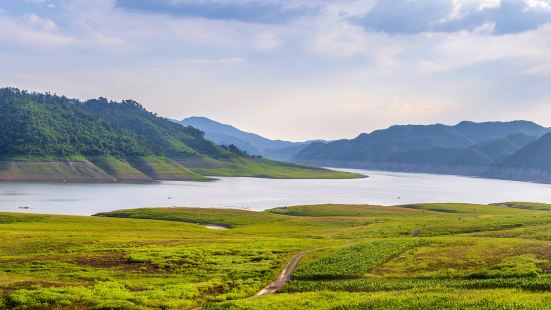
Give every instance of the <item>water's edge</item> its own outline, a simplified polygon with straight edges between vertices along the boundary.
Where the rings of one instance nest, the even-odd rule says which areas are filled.
[[[234,208],[258,211],[276,207],[311,204],[337,203],[344,204],[367,204],[390,205],[429,202],[497,203],[508,201],[531,201],[551,203],[551,185],[471,177],[429,174],[425,173],[407,173],[350,169],[338,169],[366,174],[370,178],[337,180],[291,180],[221,177],[218,181],[205,183],[199,182],[167,181],[155,183],[137,184],[29,183],[24,182],[0,183],[0,212],[23,212],[74,215],[92,215],[97,213],[125,209],[148,207],[175,207]]]

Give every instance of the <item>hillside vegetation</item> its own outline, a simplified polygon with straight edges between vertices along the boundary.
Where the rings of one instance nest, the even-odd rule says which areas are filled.
[[[103,98],[81,101],[51,94],[30,93],[16,89],[0,89],[0,180],[22,181],[26,180],[45,181],[96,181],[100,182],[117,181],[181,180],[206,181],[210,175],[279,177],[298,178],[352,178],[361,176],[352,174],[296,165],[291,167],[286,164],[254,158],[232,146],[219,146],[205,139],[203,132],[195,128],[178,124],[148,111],[137,102],[130,100],[115,102]],[[185,162],[195,162],[194,168],[186,166]],[[226,170],[217,170],[222,167]]]
[[[229,125],[219,123],[204,117],[192,117],[179,122],[182,124],[195,126],[206,133],[206,138],[219,144],[234,144],[251,154],[303,164],[333,167],[370,169],[409,172],[420,172],[474,176],[551,183],[551,136],[549,129],[529,121],[493,122],[478,123],[465,121],[453,126],[439,124],[431,125],[399,125],[362,134],[352,140],[340,140],[329,142],[319,140],[296,143],[287,141],[271,140],[253,133],[245,132]]]
[[[548,309],[551,299],[551,205],[529,203],[500,203],[495,205],[449,204],[421,204],[386,207],[366,205],[317,205],[279,208],[263,212],[223,209],[168,208],[123,210],[86,217],[0,213],[0,309],[99,309],[191,309],[200,305],[205,309],[436,309]],[[275,295],[249,298],[273,280],[289,259],[298,252],[306,252],[291,280]],[[201,225],[221,225],[228,230],[211,230]]]
[[[511,122],[488,122],[482,123],[462,122],[454,126],[437,125],[414,125],[394,126],[367,134],[362,134],[352,140],[339,140],[328,143],[313,143],[304,148],[293,157],[294,162],[334,167],[358,168],[410,172],[421,172],[464,175],[544,182],[551,182],[551,167],[545,158],[551,158],[551,136],[548,129],[528,121],[515,121]]]
[[[259,135],[241,130],[230,125],[220,123],[204,117],[191,117],[178,122],[185,126],[191,126],[205,132],[205,137],[210,140],[218,144],[225,145],[233,144],[253,155],[260,155],[266,158],[277,160],[289,161],[302,149],[308,145],[311,141],[299,142],[294,142],[268,139]]]

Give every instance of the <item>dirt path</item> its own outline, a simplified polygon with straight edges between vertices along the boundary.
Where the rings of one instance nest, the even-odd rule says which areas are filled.
[[[307,252],[301,252],[291,257],[291,258],[282,272],[278,275],[277,279],[272,282],[267,286],[261,290],[253,297],[266,295],[273,294],[282,287],[290,280],[291,276],[296,269],[299,263],[302,258]],[[201,307],[191,309],[194,310],[200,310],[203,308]]]
[[[286,283],[289,281],[291,276],[296,269],[299,262],[305,254],[305,252],[301,252],[296,254],[291,258],[282,272],[278,276],[276,280],[275,280],[256,294],[255,296],[260,296],[272,294],[282,287]]]

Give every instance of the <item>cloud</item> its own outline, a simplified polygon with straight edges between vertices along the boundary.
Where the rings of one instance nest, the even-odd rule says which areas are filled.
[[[349,20],[362,26],[368,31],[383,32],[391,34],[414,34],[432,32],[459,32],[463,31],[472,32],[492,24],[491,33],[496,34],[505,34],[518,33],[535,29],[551,21],[551,4],[546,0],[438,0],[399,0],[391,1],[377,0],[368,12],[360,16],[351,16]]]
[[[551,5],[548,1],[542,0],[525,0],[527,10],[536,10],[551,11]]]
[[[367,14],[359,18],[351,19],[370,31],[378,31],[396,34],[414,34],[427,31],[432,28],[433,23],[445,17],[453,10],[453,4],[449,1],[436,0],[418,1],[399,0],[393,1],[386,1],[378,0]]]
[[[161,14],[176,17],[201,18],[217,20],[227,20],[245,22],[275,24],[284,23],[313,11],[312,7],[305,4],[290,4],[285,2],[262,0],[234,0],[232,1],[210,0],[116,0],[116,7],[137,12],[155,14]]]
[[[4,44],[13,48],[14,43],[21,43],[34,46],[63,47],[76,43],[75,39],[61,33],[57,32],[57,26],[51,19],[43,18],[35,14],[27,14],[23,20],[18,20],[0,13],[0,47]]]
[[[57,29],[57,25],[51,19],[43,18],[34,13],[32,13],[26,15],[26,19],[29,23],[37,26],[47,31],[56,31]]]
[[[121,50],[125,49],[130,45],[125,41],[117,37],[107,33],[103,33],[92,27],[87,27],[82,21],[78,21],[78,24],[72,21],[61,21],[65,25],[61,27],[51,18],[42,16],[35,13],[26,13],[22,16],[10,16],[9,14],[0,12],[0,46],[7,50],[14,49],[20,47],[24,48],[29,46],[36,47],[60,48],[59,47],[79,49],[85,48],[90,49]],[[32,48],[27,50],[28,54],[40,53],[39,49]],[[65,50],[66,53],[72,50]]]
[[[230,58],[212,59],[201,58],[195,59],[191,59],[187,62],[194,64],[241,64],[246,63],[246,60],[242,58],[236,57],[228,57]]]
[[[551,0],[264,0],[81,0],[45,1],[0,0],[0,48],[0,70],[4,83],[24,88],[56,92],[83,98],[102,96],[118,99],[135,98],[159,114],[175,118],[205,114],[281,138],[338,138],[401,122],[454,122],[464,119],[505,119],[524,110],[541,111],[541,120],[551,123],[551,118],[537,108],[546,105],[551,97],[551,24],[547,24]],[[268,121],[275,118],[287,120],[274,123]]]
[[[437,34],[424,40],[426,48],[432,45],[431,54],[424,52],[431,57],[422,57],[418,63],[419,72],[428,71],[434,73],[451,72],[475,66],[500,62],[506,62],[502,66],[508,66],[508,74],[551,75],[551,60],[549,56],[551,52],[551,25],[547,25],[534,30],[507,36],[488,36],[481,34],[456,33],[452,34]]]

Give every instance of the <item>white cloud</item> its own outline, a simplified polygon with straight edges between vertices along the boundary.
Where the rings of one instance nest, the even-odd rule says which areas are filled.
[[[164,14],[139,14],[113,7],[113,0],[68,0],[60,3],[55,10],[30,8],[19,14],[0,13],[0,58],[7,60],[0,63],[3,80],[19,87],[56,92],[83,98],[104,96],[116,99],[135,98],[159,114],[177,118],[205,114],[276,137],[296,139],[353,136],[360,132],[402,122],[454,122],[463,119],[496,119],[510,116],[521,110],[518,99],[535,111],[551,97],[551,91],[542,85],[551,78],[551,27],[540,20],[521,31],[503,31],[503,20],[483,19],[459,25],[451,31],[420,31],[392,33],[366,28],[355,19],[368,13],[378,1],[365,0],[315,1],[311,6],[322,5],[318,13],[299,16],[285,23],[267,24],[229,20],[175,17]],[[438,16],[444,24],[462,21],[473,14],[488,14],[507,6],[507,0],[449,0],[451,9]],[[525,3],[535,10],[544,11],[546,5]],[[288,120],[271,124],[274,118]],[[336,129],[328,124],[345,124]],[[313,2],[302,0],[295,5]]]
[[[525,10],[527,11],[532,10],[536,10],[536,11],[540,10],[545,11],[551,11],[551,5],[548,1],[542,0],[524,0],[526,6]]]
[[[228,57],[230,58],[212,59],[191,59],[187,62],[197,64],[241,64],[246,63],[246,60],[242,58],[236,57]]]
[[[483,11],[489,9],[493,9],[497,8],[501,6],[501,0],[487,0],[485,1],[481,1],[481,2],[478,7],[478,10]]]
[[[52,32],[57,30],[57,26],[55,22],[50,19],[46,18],[42,18],[36,14],[35,13],[31,13],[26,15],[25,18],[28,22],[29,23],[43,29],[44,30]]]
[[[350,17],[352,21],[364,27],[369,31],[379,31],[394,34],[414,34],[426,32],[451,32],[472,31],[478,28],[483,24],[496,23],[494,34],[498,35],[523,32],[533,30],[551,21],[551,4],[546,0],[425,0],[421,1],[401,0],[386,1],[382,0],[376,0],[370,11]]]
[[[0,17],[0,43],[9,44],[17,42],[29,45],[40,46],[50,46],[55,47],[71,45],[76,42],[76,40],[63,34],[56,32],[56,28],[55,23],[47,19],[43,19],[34,14],[28,15],[25,22],[19,22],[3,14]]]
[[[439,35],[433,38],[438,41],[434,46],[436,53],[433,53],[431,59],[425,59],[421,62],[421,66],[425,69],[435,72],[452,71],[464,67],[496,61],[509,61],[511,64],[511,74],[531,72],[537,72],[551,74],[551,70],[547,72],[541,69],[551,65],[551,59],[547,56],[551,54],[551,25],[533,31],[515,35],[501,36],[487,36],[483,34],[476,34],[464,33],[449,35]]]

